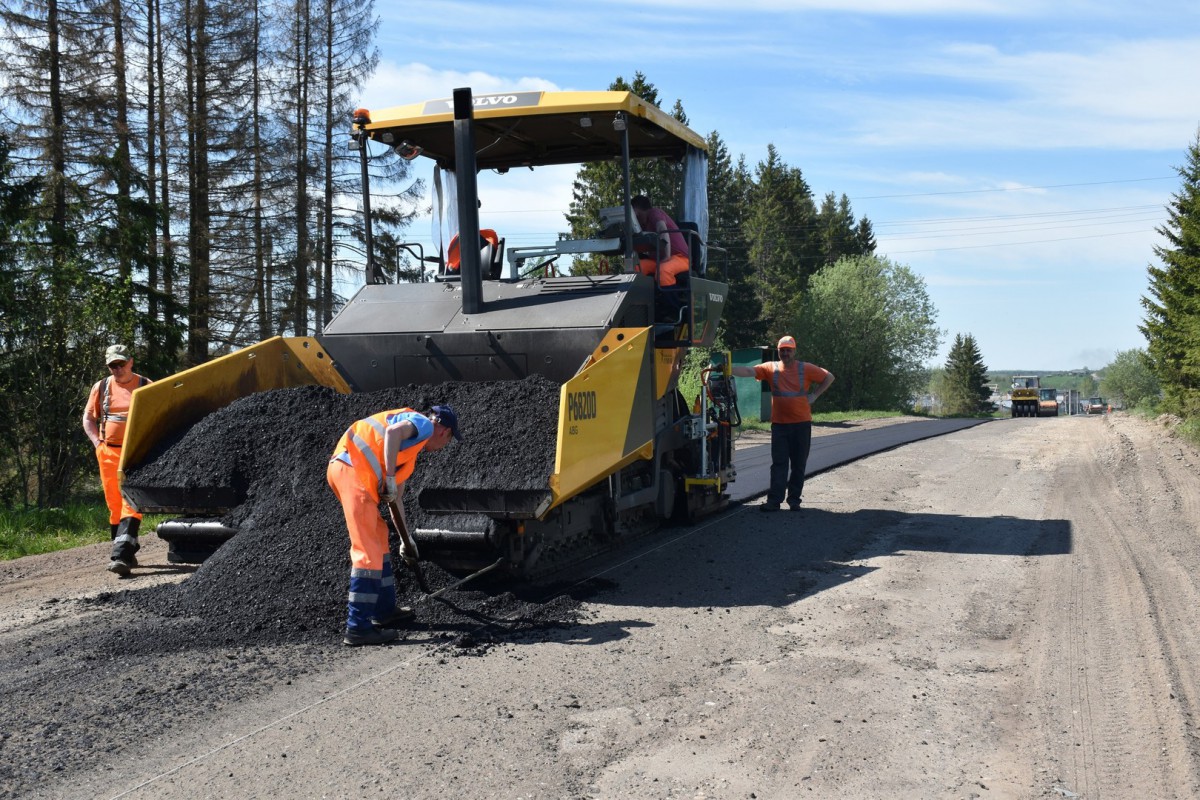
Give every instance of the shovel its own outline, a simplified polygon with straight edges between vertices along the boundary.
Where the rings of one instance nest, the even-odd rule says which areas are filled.
[[[424,577],[419,561],[419,553],[417,547],[408,530],[402,514],[394,501],[388,500],[387,505],[390,517],[400,537],[402,545],[401,554],[407,566],[413,571],[420,589],[426,594],[430,594],[430,589]]]

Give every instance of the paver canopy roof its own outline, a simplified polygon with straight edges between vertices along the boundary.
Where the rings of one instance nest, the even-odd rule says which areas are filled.
[[[680,160],[689,145],[706,151],[706,140],[666,113],[629,92],[603,91],[595,92],[517,92],[473,96],[476,160],[478,169],[504,169],[597,161],[621,156],[620,134],[614,123],[620,114],[627,122],[631,159],[657,157]],[[369,111],[371,121],[365,127],[373,140],[397,147],[403,145],[421,147],[421,155],[434,159],[445,168],[453,168],[455,158],[453,100],[449,98]]]

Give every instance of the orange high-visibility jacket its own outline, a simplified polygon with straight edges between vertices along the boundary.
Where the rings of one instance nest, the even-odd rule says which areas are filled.
[[[381,412],[355,422],[347,429],[338,442],[331,460],[336,459],[351,465],[369,494],[378,502],[384,486],[386,472],[383,467],[384,449],[384,438],[387,428],[403,420],[411,422],[417,430],[417,436],[403,442],[397,456],[395,476],[397,484],[402,483],[412,474],[417,456],[432,436],[435,428],[431,419],[410,408],[403,408]]]
[[[771,423],[785,423],[811,422],[811,409],[806,397],[808,388],[811,384],[823,382],[829,373],[824,369],[808,362],[793,362],[791,369],[785,369],[781,361],[761,363],[755,366],[755,378],[761,381],[768,381],[772,396]]]
[[[91,387],[87,404],[90,411],[89,416],[96,420],[99,433],[102,441],[113,447],[120,447],[123,442],[132,393],[135,389],[150,383],[150,379],[136,373],[132,373],[133,380],[123,386],[111,376],[102,379]]]

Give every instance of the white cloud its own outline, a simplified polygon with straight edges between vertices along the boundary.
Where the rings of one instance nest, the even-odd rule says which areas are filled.
[[[831,131],[845,147],[848,132],[852,145],[868,147],[945,147],[961,150],[999,148],[1010,150],[1058,148],[1176,149],[1195,133],[1200,105],[1200,82],[1171,79],[1175,76],[1200,74],[1200,38],[1107,43],[1073,51],[1004,52],[998,46],[959,43],[907,60],[902,57],[888,65],[888,75],[874,75],[872,86],[821,94],[816,100],[829,113],[845,117],[847,130]],[[907,88],[883,96],[875,82],[893,79],[903,73]]]

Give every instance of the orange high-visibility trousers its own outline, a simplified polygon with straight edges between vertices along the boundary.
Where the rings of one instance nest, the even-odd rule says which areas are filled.
[[[357,569],[383,570],[384,555],[388,552],[388,528],[379,512],[378,503],[362,484],[352,466],[336,459],[330,461],[327,470],[327,481],[342,506],[350,538],[352,566]]]
[[[658,273],[658,285],[663,288],[674,286],[677,282],[677,277],[680,273],[687,272],[690,267],[689,257],[677,252],[659,265],[653,258],[640,258],[639,263],[639,269],[641,273],[650,276],[654,276],[657,267]]]
[[[142,515],[127,503],[120,491],[118,468],[122,448],[102,442],[96,449],[96,454],[105,501],[110,513],[109,525],[115,525],[125,518],[141,519]]]

